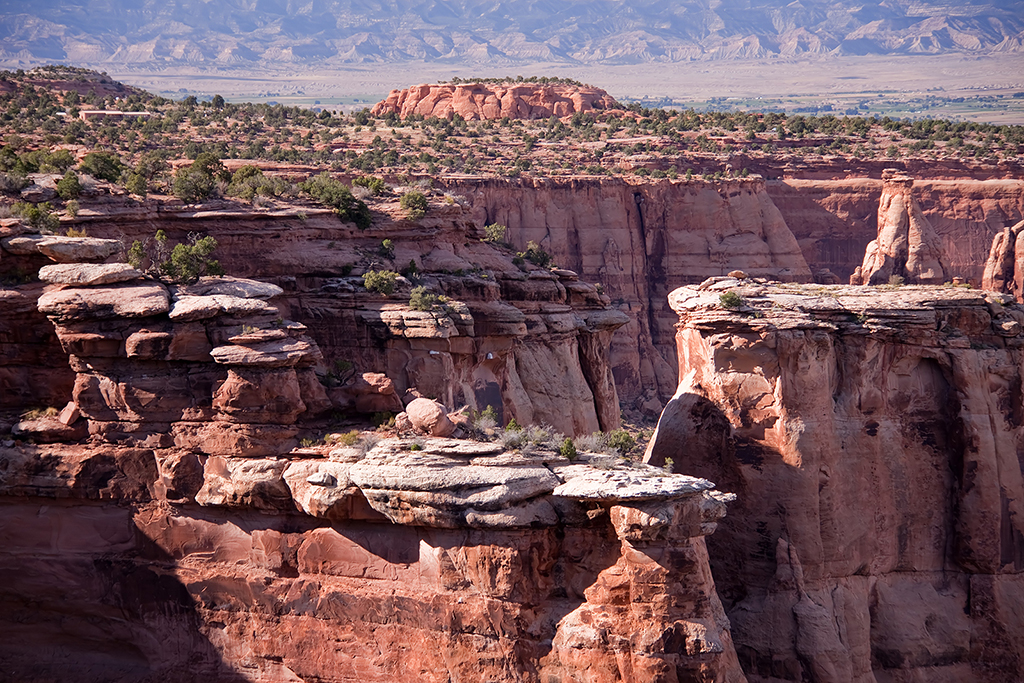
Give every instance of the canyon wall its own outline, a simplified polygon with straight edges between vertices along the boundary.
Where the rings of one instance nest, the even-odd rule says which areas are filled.
[[[599,283],[631,320],[612,339],[612,362],[619,393],[626,403],[656,414],[675,388],[674,315],[665,302],[672,288],[741,269],[748,273],[785,280],[808,281],[812,276],[791,231],[767,194],[763,180],[753,178],[711,182],[699,180],[646,182],[618,179],[585,179],[566,181],[535,179],[502,180],[494,179],[450,184],[452,191],[463,193],[472,205],[474,218],[481,222],[506,224],[509,241],[523,248],[531,240],[553,255],[555,262],[579,272],[584,279]]]
[[[767,181],[767,191],[796,237],[809,266],[815,271],[828,268],[847,283],[855,267],[861,265],[867,244],[878,235],[877,214],[883,186],[883,180],[871,178],[843,179],[789,179]],[[951,277],[960,276],[979,285],[994,234],[1024,218],[1024,179],[932,179],[928,169],[921,169],[921,175],[914,175],[913,193],[925,217],[939,236]]]
[[[671,305],[678,314],[679,390],[665,410],[646,459],[655,464],[672,458],[674,469],[709,477],[738,495],[738,503],[709,546],[713,571],[730,620],[741,664],[750,681],[1020,681],[1024,663],[1024,471],[1024,309],[1008,296],[950,287],[893,288],[797,286],[724,278],[671,293]],[[742,300],[725,309],[720,295],[731,290]]]

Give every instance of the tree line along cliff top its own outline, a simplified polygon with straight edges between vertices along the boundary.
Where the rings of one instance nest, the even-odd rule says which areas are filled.
[[[993,177],[1019,177],[1024,157],[1024,127],[927,119],[913,121],[871,117],[786,115],[781,113],[680,111],[617,105],[559,116],[470,120],[454,112],[445,117],[387,112],[375,116],[367,109],[350,115],[277,105],[226,102],[220,95],[203,102],[191,97],[174,101],[114,82],[105,75],[71,67],[46,67],[27,72],[0,72],[0,188],[11,197],[26,185],[30,172],[90,171],[79,165],[89,153],[100,153],[112,161],[105,178],[137,195],[174,192],[174,171],[204,155],[220,160],[246,160],[272,174],[286,172],[292,181],[324,171],[352,176],[373,174],[394,180],[443,176],[517,177],[628,176],[667,178],[780,175],[786,167],[921,164],[952,164],[981,169]],[[513,80],[519,86],[587,88],[561,78]],[[264,185],[255,194],[272,198],[287,189],[281,183]],[[222,175],[209,190],[213,196],[226,193],[231,179]],[[121,117],[118,112],[144,112],[148,115]]]

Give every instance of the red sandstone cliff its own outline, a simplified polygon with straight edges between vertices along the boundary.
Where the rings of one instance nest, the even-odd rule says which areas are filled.
[[[617,106],[615,100],[604,90],[587,86],[564,85],[510,84],[495,85],[476,83],[460,84],[420,85],[400,90],[392,90],[387,98],[373,107],[372,112],[375,116],[394,113],[403,118],[413,114],[429,117],[451,118],[455,113],[468,120],[511,118],[516,119],[532,119],[570,116],[575,113],[610,109]]]
[[[1024,636],[1021,597],[1024,593],[1024,481],[1020,456],[1024,451],[1024,415],[1021,388],[1024,372],[1024,309],[1008,297],[955,288],[907,287],[882,293],[873,288],[788,286],[725,280],[672,292],[672,305],[679,315],[680,388],[662,417],[647,458],[656,463],[672,457],[676,469],[710,477],[738,493],[739,501],[710,546],[712,566],[731,622],[741,664],[751,681],[1021,680]],[[720,294],[732,290],[745,301],[736,309],[723,309]]]

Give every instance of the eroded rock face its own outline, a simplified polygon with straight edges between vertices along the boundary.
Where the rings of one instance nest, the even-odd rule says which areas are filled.
[[[167,446],[172,443],[202,453],[230,455],[274,452],[294,439],[297,419],[321,414],[331,405],[315,373],[323,359],[315,343],[305,335],[305,326],[279,318],[277,310],[261,299],[244,299],[233,295],[272,296],[281,290],[265,283],[228,278],[195,286],[175,302],[168,288],[155,280],[109,283],[102,276],[95,285],[53,285],[39,297],[38,308],[49,316],[76,375],[72,397],[75,406],[88,423],[90,432],[108,439]],[[182,301],[197,302],[195,308],[210,311],[202,317],[172,315]],[[224,306],[224,299],[255,302],[250,306]],[[233,294],[194,295],[204,287],[210,291],[231,290]]]
[[[607,463],[607,457],[583,453],[573,464],[552,452],[504,453],[499,445],[431,438],[419,442],[387,439],[354,464],[284,452],[257,458],[211,456],[203,459],[181,449],[102,446],[0,446],[0,633],[0,656],[5,674],[26,683],[57,678],[188,681],[200,676],[219,681],[431,681],[472,680],[545,683],[552,680],[745,683],[707,561],[705,541],[725,512],[724,499],[708,483],[650,467]],[[583,497],[573,492],[573,481],[587,479]],[[526,516],[516,512],[531,505],[547,514]],[[600,478],[631,480],[627,491]]]
[[[403,90],[392,90],[386,99],[374,106],[372,113],[377,116],[393,113],[402,118],[415,114],[427,117],[450,118],[457,114],[467,120],[499,119],[506,117],[516,119],[532,119],[570,116],[575,113],[610,109],[617,106],[615,100],[603,90],[591,87],[566,85],[508,84],[499,85],[468,83],[462,84],[417,85]]]
[[[598,283],[630,320],[612,338],[609,358],[622,402],[656,416],[677,386],[674,336],[676,317],[665,302],[671,289],[739,269],[753,276],[801,282],[811,282],[812,274],[788,225],[767,193],[761,178],[734,179],[718,182],[674,180],[647,182],[619,179],[520,179],[512,181],[493,179],[451,183],[452,188],[467,195],[475,219],[483,224],[496,222],[508,226],[509,240],[522,248],[531,240],[553,255],[555,262],[578,273],[582,280]]]
[[[903,680],[1020,680],[1024,629],[1019,610],[1024,580],[1024,487],[1020,454],[1024,452],[1024,415],[1021,387],[1024,376],[1024,309],[1006,295],[939,287],[904,287],[888,291],[864,287],[807,287],[725,279],[673,292],[670,305],[679,313],[680,388],[662,417],[647,458],[655,464],[671,457],[677,470],[713,479],[739,498],[710,545],[711,560],[744,671],[752,681],[805,680],[848,681]],[[722,307],[721,295],[730,290],[743,299],[732,310]]]
[[[907,283],[922,284],[941,284],[946,280],[948,267],[944,265],[942,245],[932,226],[924,216],[912,192],[914,182],[912,178],[890,169],[883,173],[883,188],[878,210],[878,236],[867,246],[862,264],[851,277],[850,284],[886,284],[894,277],[903,278]]]
[[[1024,229],[1024,220],[1015,225],[1005,228],[994,237],[982,279],[982,289],[1010,294],[1019,302],[1024,302],[1024,240],[1019,240],[1019,235]]]

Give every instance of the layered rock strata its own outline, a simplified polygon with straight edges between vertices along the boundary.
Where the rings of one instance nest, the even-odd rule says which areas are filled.
[[[265,300],[281,293],[280,288],[260,282],[228,278],[208,280],[192,286],[169,288],[122,264],[49,266],[42,269],[39,276],[52,283],[36,302],[40,311],[49,317],[76,376],[71,400],[88,423],[90,433],[109,441],[126,441],[153,446],[195,448],[207,454],[257,453],[275,449],[297,436],[299,417],[316,416],[332,406],[315,372],[323,374],[321,353],[301,324],[279,318],[278,311]]]
[[[532,119],[570,116],[576,113],[611,109],[617,106],[615,100],[604,90],[587,86],[523,84],[510,83],[497,85],[478,83],[424,85],[390,91],[387,98],[373,107],[372,112],[375,117],[393,113],[404,119],[410,115],[420,115],[426,117],[451,118],[456,114],[467,120],[482,120],[507,118],[516,119]]]
[[[664,412],[647,458],[652,464],[672,459],[676,469],[712,478],[740,497],[710,546],[712,567],[731,623],[741,665],[751,681],[1021,680],[1024,634],[1021,597],[1024,591],[1024,489],[1020,456],[1024,451],[1024,309],[1006,295],[939,287],[817,287],[722,279],[673,291],[670,304],[679,315],[680,388]]]
[[[25,683],[69,678],[84,680],[363,681],[701,681],[744,682],[707,562],[704,536],[713,531],[728,499],[703,480],[618,462],[609,456],[583,454],[573,463],[543,449],[507,453],[495,444],[436,439],[388,440],[374,446],[281,450],[267,456],[206,455],[198,448],[0,445],[0,659],[6,676]]]
[[[981,285],[982,289],[1010,294],[1019,302],[1024,302],[1024,240],[1019,239],[1019,235],[1024,229],[1024,220],[1015,225],[1006,227],[993,238],[988,260],[986,262]]]
[[[892,278],[897,277],[914,284],[941,284],[946,280],[948,267],[943,264],[942,246],[937,235],[924,215],[912,192],[914,179],[889,168],[883,175],[883,187],[878,209],[877,236],[866,248],[863,262],[850,278],[851,284],[877,285],[887,283]]]

